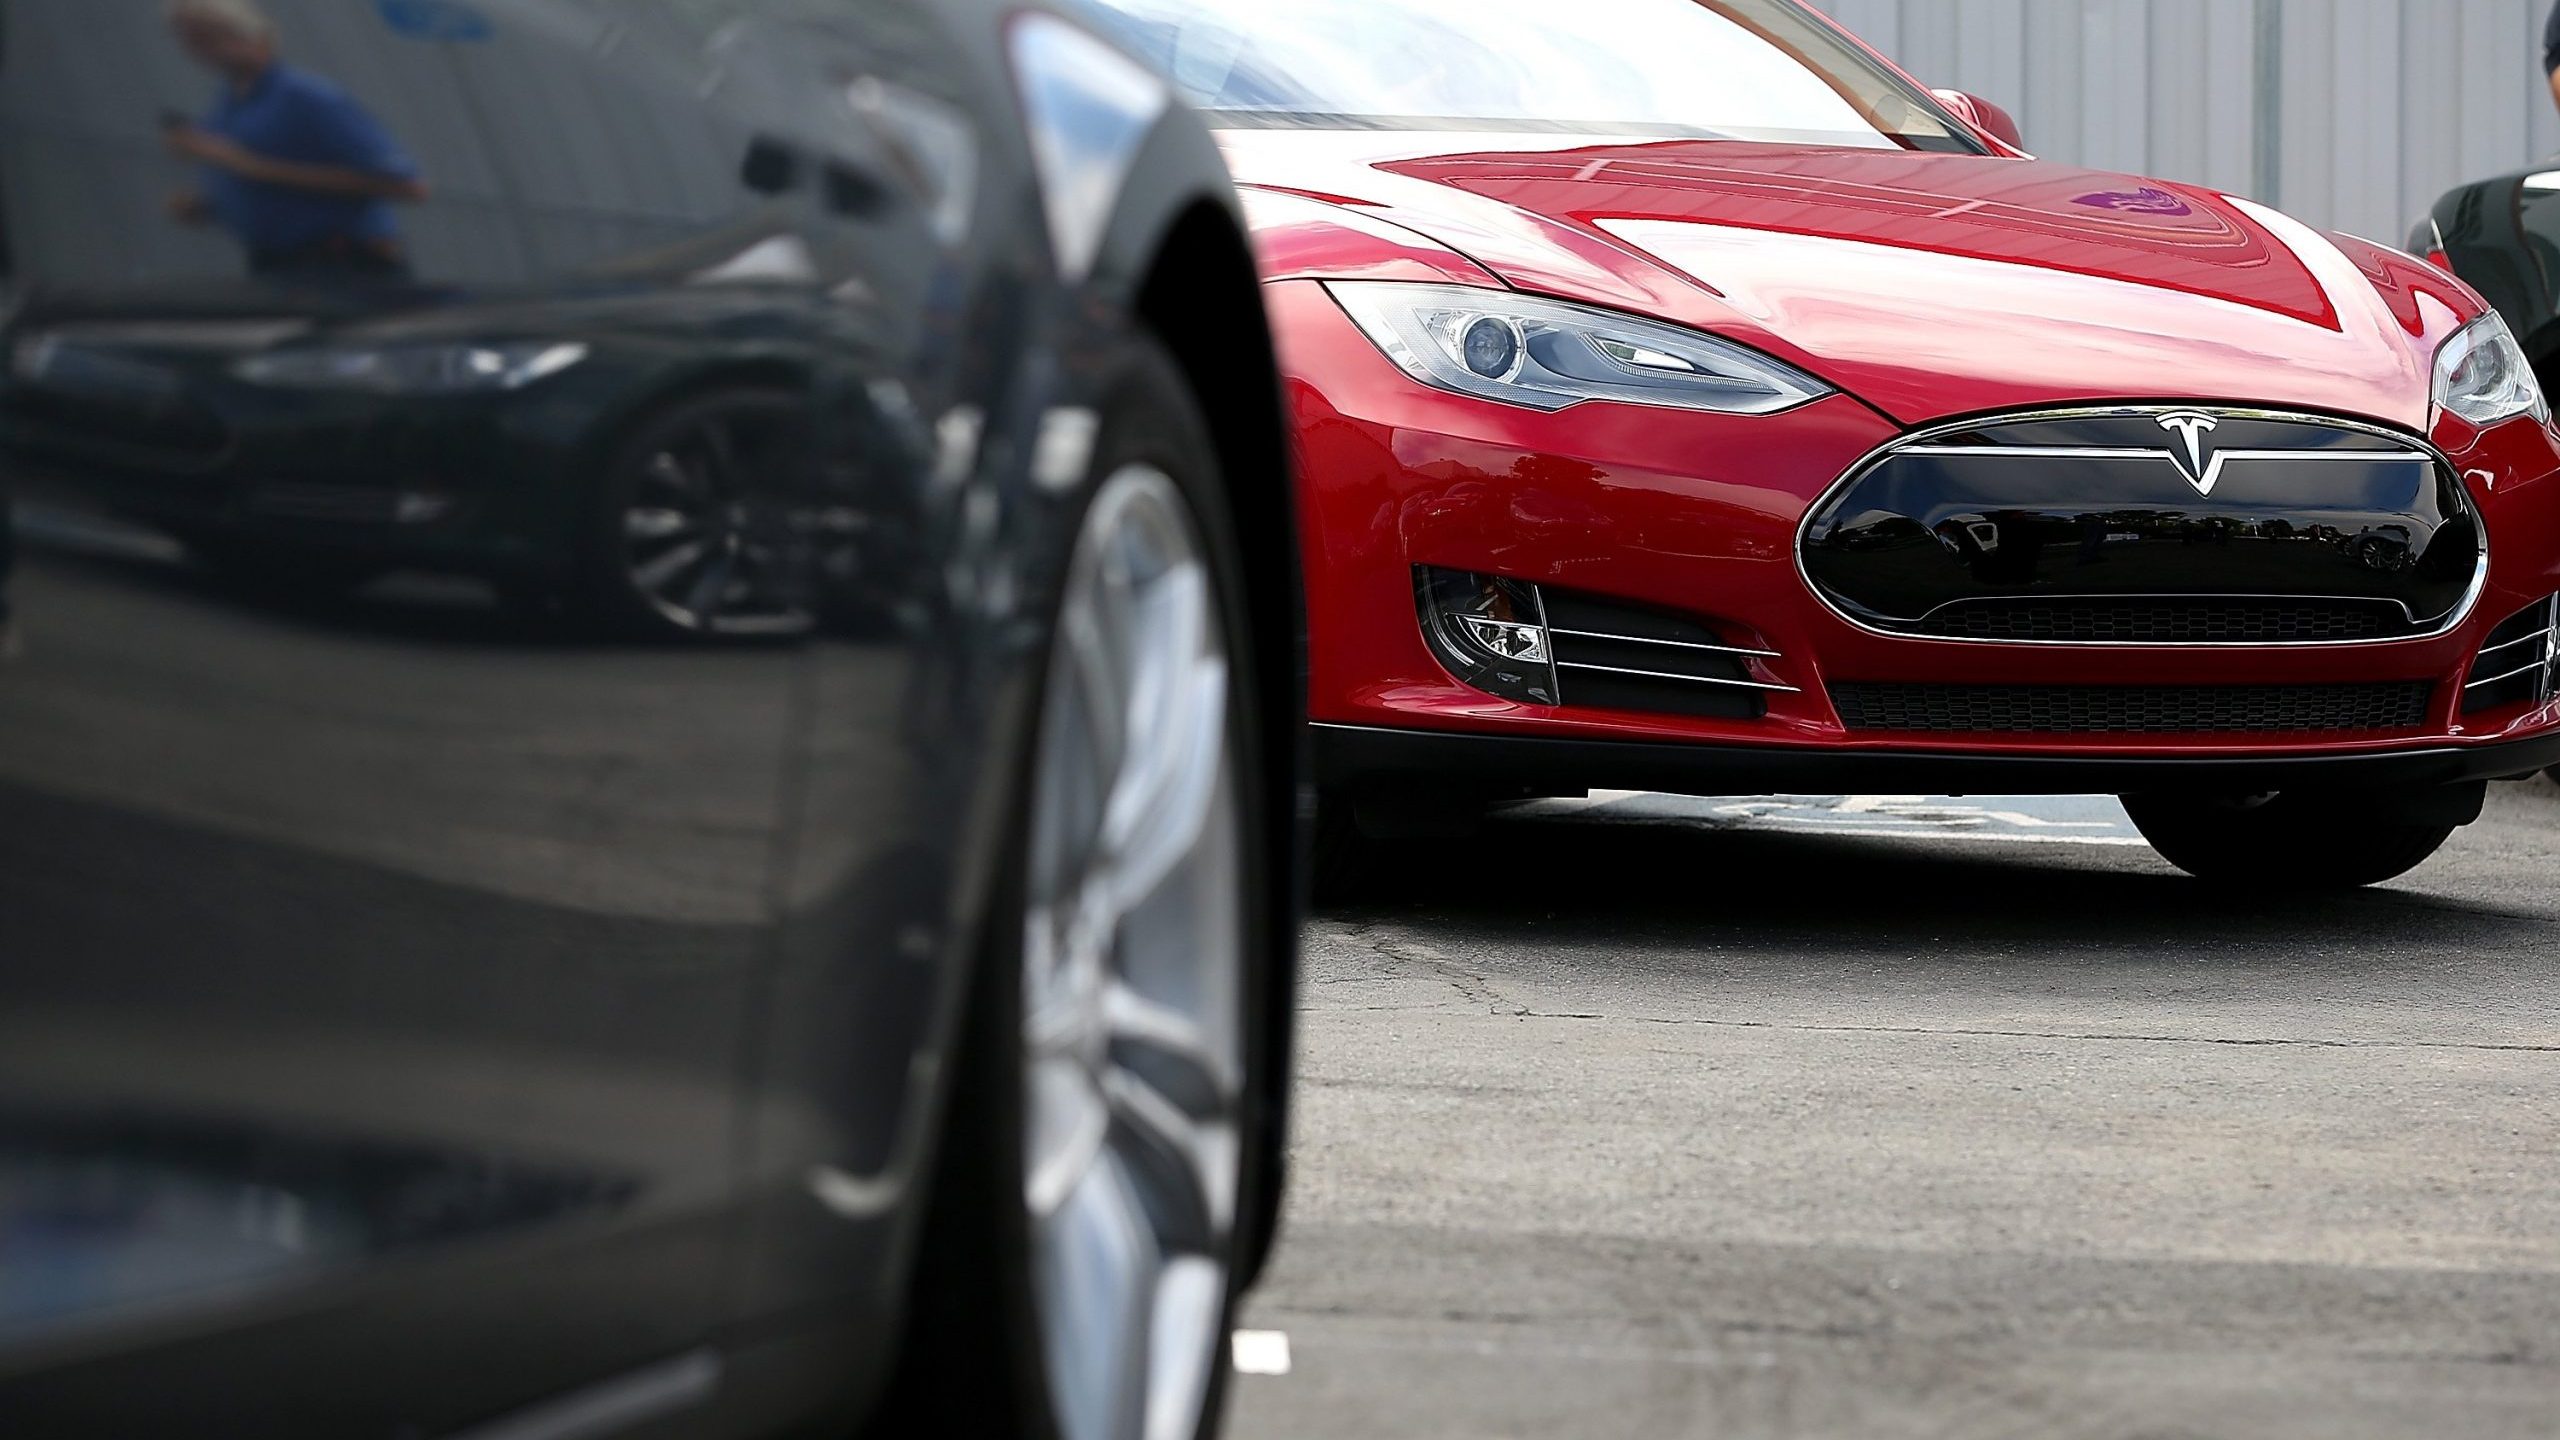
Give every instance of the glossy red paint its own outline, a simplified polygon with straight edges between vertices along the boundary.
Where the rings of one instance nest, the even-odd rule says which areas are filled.
[[[1956,117],[1961,120],[1981,139],[2009,153],[2024,154],[2024,142],[2017,121],[2006,109],[1984,98],[1960,91],[1941,89],[1932,92]]]
[[[2461,282],[2412,259],[2318,232],[2260,206],[2192,187],[2006,157],[1688,141],[1599,144],[1558,136],[1550,147],[1521,148],[1521,138],[1259,130],[1222,137],[1244,184],[1357,198],[1340,209],[1428,236],[1515,288],[1656,316],[1746,343],[1816,374],[1908,424],[2033,405],[2106,400],[2209,400],[2354,415],[2417,431],[2427,425],[2431,356],[2443,339],[2486,308]]]
[[[1251,201],[1300,449],[1316,720],[1388,728],[1788,746],[2117,756],[2336,753],[2501,739],[2560,725],[2560,707],[2461,719],[2463,674],[2488,628],[2560,586],[2560,434],[2527,419],[2481,433],[2431,412],[2433,352],[2486,307],[2466,286],[2422,262],[2201,189],[2014,158],[1692,141],[1596,144],[1587,139],[1255,130],[1223,137]],[[1811,505],[1863,457],[1910,429],[1956,417],[2093,402],[2187,402],[2336,414],[2427,436],[2461,468],[2492,535],[2488,591],[2457,633],[2431,640],[2351,647],[2195,648],[2035,647],[1880,636],[1850,626],[1813,598],[1795,566],[1798,530]],[[1549,415],[1422,387],[1365,338],[1318,281],[1380,278],[1508,287],[1667,319],[1749,345],[1830,381],[1841,393],[1780,416],[1749,418],[1590,403]],[[1778,652],[1762,678],[1795,687],[1758,720],[1713,720],[1515,704],[1458,683],[1427,648],[1413,613],[1415,564],[1497,573],[1709,617],[1739,642]],[[1832,680],[2071,684],[2332,682],[2435,680],[2437,709],[2422,732],[2343,742],[2333,736],[1850,736],[1823,689]]]

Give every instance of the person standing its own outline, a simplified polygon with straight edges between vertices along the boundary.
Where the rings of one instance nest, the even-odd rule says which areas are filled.
[[[2560,3],[2556,3],[2546,23],[2543,54],[2543,69],[2551,88],[2555,104],[2560,104]]]
[[[280,60],[274,23],[252,0],[169,0],[166,17],[178,42],[191,58],[220,77],[223,91],[202,121],[164,116],[165,141],[170,151],[203,167],[200,183],[172,200],[172,214],[185,223],[217,224],[243,246],[252,274],[268,277],[406,278],[410,270],[392,205],[425,199],[427,191],[416,164],[373,115],[334,82]]]

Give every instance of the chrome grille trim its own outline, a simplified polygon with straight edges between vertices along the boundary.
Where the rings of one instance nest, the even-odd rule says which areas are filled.
[[[1783,658],[1779,652],[1769,650],[1668,640],[1549,626],[1550,634],[1632,645],[1659,646],[1735,656],[1775,659]]]
[[[2143,404],[2052,407],[1975,416],[1930,426],[1891,439],[1860,458],[1807,506],[1794,535],[1792,563],[1800,582],[1826,611],[1861,633],[1912,644],[2014,647],[2028,646],[2100,650],[2141,649],[2331,649],[2430,642],[2455,633],[2471,620],[2488,588],[2492,547],[2485,522],[2479,528],[2480,555],[2465,596],[2441,626],[2423,633],[2351,640],[2147,642],[2064,640],[1990,640],[1913,634],[1867,624],[1834,602],[1813,577],[1805,559],[1812,526],[1838,496],[1893,457],[1912,452],[1954,454],[1983,451],[2034,458],[2031,449],[2045,451],[2046,457],[2149,458],[2158,451],[2128,447],[2005,447],[1935,446],[1931,440],[1995,425],[2123,419],[2152,419],[2180,411],[2201,411],[2221,418],[2323,426],[2395,441],[2405,448],[2400,452],[2360,452],[2359,459],[2399,453],[2404,459],[2423,459],[2458,477],[2462,472],[2436,446],[2401,429],[2333,416],[2260,407],[2201,404]],[[2319,452],[2274,452],[2292,459]],[[2235,452],[2246,458],[2259,452]]]
[[[1569,661],[1557,661],[1557,670],[1583,671],[1718,687],[1743,689],[1769,693],[1797,694],[1802,692],[1796,687],[1764,682],[1695,676]],[[1606,637],[1622,640],[1626,637]]]
[[[2532,693],[2521,700],[2479,697],[2477,710],[2493,710],[2517,703],[2546,704],[2560,693],[2560,594],[2503,621],[2498,631],[2523,623],[2538,623],[2538,627],[2514,638],[2483,647],[2473,662],[2472,677],[2465,685],[2466,713],[2472,713],[2474,697],[2479,693],[2527,677],[2536,677]],[[2490,657],[2521,647],[2531,647],[2532,658],[2525,663],[2483,677],[2478,673],[2491,662]]]

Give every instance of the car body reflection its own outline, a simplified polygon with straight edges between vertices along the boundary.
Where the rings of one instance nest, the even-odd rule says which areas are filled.
[[[404,566],[480,576],[529,614],[558,609],[629,632],[744,636],[806,633],[828,609],[850,623],[877,622],[894,532],[915,522],[900,496],[863,486],[866,455],[901,438],[874,410],[856,357],[883,351],[867,287],[842,260],[822,271],[809,236],[772,221],[528,293],[409,285],[210,280],[177,286],[43,289],[26,296],[6,337],[8,372],[0,387],[0,456],[27,490],[64,492],[166,530],[209,567],[252,586],[336,592]]]
[[[919,1240],[967,1202],[1013,1204],[971,1224],[1026,1226],[1022,1183],[937,1184],[948,1157],[1025,1150],[1022,1120],[968,1109],[1028,1060],[975,1042],[981,1008],[1024,991],[1029,829],[1059,612],[1107,478],[1149,496],[1156,585],[1226,646],[1197,656],[1221,806],[1159,848],[1164,886],[1199,881],[1218,1003],[1203,1031],[1235,1057],[1180,1096],[1224,1142],[1168,1184],[1216,1184],[1225,1212],[1179,1241],[1195,1346],[1126,1337],[1118,1352],[1212,1373],[1211,1329],[1268,1250],[1278,1192],[1295,811],[1294,553],[1277,388],[1241,215],[1208,132],[1141,70],[1040,7],[976,0],[180,0],[15,0],[0,8],[0,1201],[0,1429],[29,1434],[457,1435],[606,1389],[635,1422],[682,1408],[688,1433],[751,1435],[878,1405],[906,1358],[982,1367],[982,1350],[916,1320],[926,1266],[996,1254],[979,1229]],[[1011,37],[1035,19],[1092,75],[1153,98],[1098,190],[1074,272],[1061,263]],[[984,1282],[1028,1292],[1021,1259]]]

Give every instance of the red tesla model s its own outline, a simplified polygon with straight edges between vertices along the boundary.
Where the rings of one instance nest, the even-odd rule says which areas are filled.
[[[2486,782],[2560,761],[2560,435],[2515,339],[2469,288],[2417,260],[2212,190],[2034,161],[1995,106],[1927,92],[1819,14],[1788,0],[1088,0],[1106,26],[1212,111],[1253,213],[1300,448],[1318,761],[1335,840],[1443,821],[1466,806],[1601,787],[1726,792],[2115,792],[2164,855],[2198,876],[2264,886],[2358,885],[2405,873],[2479,813]]]

